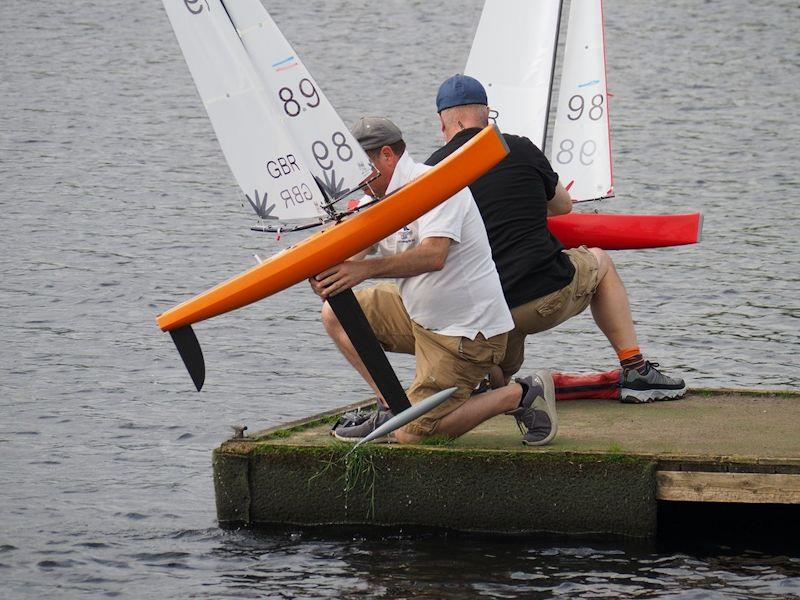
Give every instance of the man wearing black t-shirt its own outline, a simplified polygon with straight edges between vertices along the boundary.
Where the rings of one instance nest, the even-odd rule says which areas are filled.
[[[572,202],[544,154],[527,138],[503,134],[511,152],[505,159],[469,186],[484,221],[505,297],[514,317],[515,329],[509,334],[507,354],[500,365],[506,382],[519,370],[524,359],[524,336],[552,328],[591,306],[593,318],[618,354],[621,366],[621,400],[636,403],[679,398],[686,392],[684,380],[665,376],[643,357],[639,348],[626,291],[609,255],[603,249],[582,247],[565,251],[562,245],[547,229],[547,216],[570,213]],[[446,145],[432,154],[425,164],[434,165],[459,148],[489,123],[486,92],[480,82],[468,76],[454,75],[440,86],[436,102]]]

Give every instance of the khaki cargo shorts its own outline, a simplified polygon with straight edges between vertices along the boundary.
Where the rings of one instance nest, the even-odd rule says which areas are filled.
[[[357,290],[355,294],[377,338],[386,351],[416,355],[416,369],[415,378],[406,392],[412,404],[444,389],[456,387],[454,394],[436,408],[403,428],[409,433],[424,437],[435,435],[439,420],[462,405],[470,396],[474,388],[483,378],[491,366],[498,365],[506,350],[507,333],[487,339],[480,333],[474,341],[465,337],[441,335],[426,329],[411,320],[402,302],[397,286],[393,284],[381,284],[376,286]]]
[[[527,335],[536,333],[550,329],[579,314],[588,307],[598,285],[598,263],[596,258],[584,245],[582,247],[565,251],[575,268],[575,273],[571,282],[561,289],[517,307],[511,310],[515,326],[509,334],[507,352],[500,364],[506,379],[518,372],[524,360],[524,342]]]

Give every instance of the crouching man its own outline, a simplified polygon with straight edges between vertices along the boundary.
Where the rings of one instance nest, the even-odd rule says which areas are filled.
[[[416,375],[407,393],[412,404],[442,390],[455,386],[458,390],[440,406],[394,433],[398,442],[413,443],[431,436],[457,438],[493,416],[505,413],[514,416],[523,432],[523,444],[544,445],[554,438],[557,426],[552,379],[547,371],[515,380],[497,390],[470,395],[487,372],[502,360],[513,321],[503,295],[483,222],[469,190],[464,189],[417,220],[377,244],[378,257],[368,259],[366,251],[309,279],[313,289],[323,300],[372,278],[392,278],[397,280],[354,292],[381,344],[387,351],[413,354],[416,358]],[[370,186],[369,194],[376,198],[388,195],[430,168],[411,159],[398,127],[386,117],[365,117],[356,122],[352,132],[381,174]],[[337,439],[359,440],[392,416],[378,389],[327,302],[322,309],[323,324],[338,348],[376,393],[380,408],[363,423],[333,430]]]

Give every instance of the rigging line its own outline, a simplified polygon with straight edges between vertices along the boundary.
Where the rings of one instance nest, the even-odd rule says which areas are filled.
[[[612,195],[607,195],[594,198],[579,200],[573,200],[573,204],[585,203],[605,200],[615,198],[615,194],[610,194]]]
[[[343,218],[350,216],[370,207],[392,195],[389,194],[380,198],[376,198],[372,194],[372,200],[364,204],[342,212],[338,212],[332,211],[334,216],[330,216],[327,218],[320,217],[319,222],[297,225],[290,228],[283,227],[282,232],[294,232],[324,225],[334,222],[338,222]],[[341,201],[346,196],[357,190],[362,190],[365,188],[369,188],[371,192],[374,192],[369,184],[380,176],[380,172],[375,169],[372,177],[366,180],[357,187],[338,198],[325,206]],[[268,225],[251,226],[251,231],[271,233],[276,233],[278,226]]]
[[[380,176],[379,171],[378,174],[361,185],[358,189],[365,187],[369,187],[370,191],[373,192],[372,200],[363,205],[354,208],[349,210],[344,213],[341,213],[341,216],[348,216],[354,214],[371,206],[391,196],[395,192],[393,192],[380,198],[375,198],[374,191],[369,184]]]
[[[553,92],[553,85],[555,77],[555,71],[557,56],[557,51],[562,18],[563,0],[559,2],[556,32],[554,42],[550,82],[547,106],[545,114],[546,116],[544,126],[541,151],[544,153],[546,149],[547,139],[547,135]]]
[[[368,186],[371,192],[372,190],[370,183],[380,177],[380,172],[373,166],[373,171],[371,177],[367,179],[356,187],[341,194],[336,198],[329,201],[322,205],[321,208],[326,209],[331,207],[345,198],[357,190],[362,190]],[[346,211],[343,215],[351,214],[352,211]],[[334,215],[341,214],[334,211]],[[371,201],[368,205],[373,203]]]
[[[327,218],[320,217],[317,222],[303,224],[287,227],[279,223],[278,225],[255,225],[250,228],[251,231],[266,233],[295,232],[325,225],[331,223],[340,221],[344,218],[369,207],[383,199],[375,199],[361,206],[341,212],[337,212],[334,210],[329,210],[333,204],[340,201],[357,190],[361,190],[367,187],[373,191],[369,184],[380,176],[380,172],[373,167],[373,175],[357,187],[347,192],[338,198],[320,207],[326,211]],[[325,192],[321,190],[325,198]]]
[[[320,218],[319,221],[311,223],[303,224],[292,226],[281,225],[277,226],[269,225],[254,225],[249,228],[252,231],[263,233],[292,233],[320,226],[333,222],[330,219],[324,220]]]
[[[371,201],[364,204],[342,212],[334,212],[335,217],[322,218],[317,222],[297,225],[289,228],[284,226],[282,232],[294,232],[321,226],[334,222],[338,222],[342,219],[357,213],[387,198],[390,194],[381,198],[373,198]],[[277,233],[277,226],[269,225],[257,225],[250,228],[253,231],[268,233]],[[353,191],[367,187],[373,191],[369,184],[381,175],[376,169],[374,175],[359,186],[347,194],[349,195]],[[341,201],[344,197],[340,197],[335,202]]]

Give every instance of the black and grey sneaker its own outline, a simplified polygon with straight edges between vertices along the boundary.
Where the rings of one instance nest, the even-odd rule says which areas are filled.
[[[622,370],[620,377],[620,401],[624,403],[647,403],[660,400],[675,400],[684,396],[687,388],[683,379],[669,377],[663,374],[657,369],[658,363],[646,362],[647,369],[644,376],[635,369]]]
[[[338,419],[331,428],[330,432],[332,436],[334,431],[335,430],[340,427],[350,427],[361,424],[371,417],[375,412],[386,411],[390,409],[384,407],[381,403],[376,401],[376,408],[371,410],[363,409],[358,409],[344,413]]]
[[[514,379],[523,387],[524,395],[520,407],[505,414],[514,415],[523,437],[523,444],[534,446],[544,445],[550,443],[556,435],[558,426],[555,401],[555,394],[553,380],[549,370],[535,371],[534,376]]]
[[[348,426],[341,425],[334,428],[331,434],[339,440],[356,442],[366,436],[394,416],[390,410],[381,409],[368,413],[367,418],[359,423]],[[376,442],[388,441],[388,436],[374,440]]]

